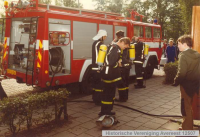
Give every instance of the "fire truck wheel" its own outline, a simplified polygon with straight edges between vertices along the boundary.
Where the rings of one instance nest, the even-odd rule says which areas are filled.
[[[81,93],[91,94],[92,92],[92,86],[93,76],[91,66],[89,66],[86,71],[83,78],[82,82],[80,84],[80,89]]]
[[[149,60],[147,63],[144,73],[144,78],[147,79],[151,78],[153,74],[154,70],[154,65],[152,64],[154,64],[152,60]]]

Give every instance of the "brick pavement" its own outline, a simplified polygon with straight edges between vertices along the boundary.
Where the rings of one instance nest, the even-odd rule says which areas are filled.
[[[163,85],[162,83],[164,79],[164,74],[162,70],[155,70],[154,74],[152,78],[146,81],[147,88],[143,89],[134,89],[133,83],[130,84],[129,100],[127,102],[119,103],[127,106],[138,109],[142,111],[154,114],[175,115],[180,115],[180,98],[179,87],[173,87],[170,85]],[[97,121],[99,110],[100,112],[100,106],[96,106],[92,103],[78,103],[72,102],[68,104],[68,113],[70,117],[69,122],[61,128],[43,134],[38,136],[45,137],[90,137],[94,137],[101,136],[102,129],[95,124],[96,119]],[[113,130],[177,130],[180,125],[176,123],[169,121],[169,118],[161,118],[149,116],[136,112],[118,106],[114,106],[114,111],[116,112],[116,116],[120,123],[119,123],[111,128]],[[18,84],[13,80],[6,80],[2,82],[3,86],[8,95],[11,96],[17,93],[31,92],[33,89],[32,87],[28,87],[23,84]],[[91,100],[91,95],[77,99],[80,100]]]

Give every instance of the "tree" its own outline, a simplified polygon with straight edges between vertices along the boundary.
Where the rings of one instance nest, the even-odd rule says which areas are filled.
[[[51,4],[52,0],[39,0],[39,3],[46,4]]]
[[[95,8],[96,6],[95,10],[104,11],[108,10],[106,8],[108,4],[107,3],[111,0],[92,0],[95,2],[96,2]]]
[[[105,7],[106,9],[106,11],[117,13],[122,13],[123,9],[124,1],[122,0],[111,0],[113,1],[109,1],[107,6]]]
[[[80,2],[78,6],[77,0],[62,0],[63,5],[67,7],[81,8],[83,8],[83,6]]]
[[[55,5],[60,6],[62,6],[62,1],[58,0],[55,0]]]
[[[179,0],[180,4],[181,12],[179,13],[181,13],[184,25],[184,30],[186,34],[190,34],[191,32],[192,15],[192,7],[198,5],[200,5],[200,0],[188,0],[190,1],[186,0]]]
[[[97,10],[110,12],[117,13],[121,14],[124,13],[124,8],[125,10],[127,5],[126,2],[127,1],[129,0],[92,0],[96,2],[95,9]]]
[[[70,7],[77,8],[83,8],[83,5],[81,3],[77,3],[77,0],[56,0],[55,3],[55,5],[60,6]]]

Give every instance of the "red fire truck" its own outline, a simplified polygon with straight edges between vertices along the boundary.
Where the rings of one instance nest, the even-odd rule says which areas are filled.
[[[149,45],[149,53],[144,63],[144,67],[146,70],[146,77],[149,78],[152,76],[154,69],[159,67],[159,65],[162,53],[163,44],[161,40],[161,26],[156,24],[148,23],[144,23],[139,21],[129,20],[116,13],[112,13],[99,11],[81,9],[40,4],[39,5],[38,0],[34,0],[26,1],[20,0],[17,2],[12,2],[6,10],[6,17],[2,19],[5,25],[4,50],[2,66],[5,77],[14,78],[19,83],[25,83],[28,85],[34,85],[42,88],[52,86],[62,85],[75,82],[80,82],[83,89],[89,88],[90,81],[92,80],[91,71],[91,62],[93,37],[96,35],[99,29],[105,29],[108,34],[105,44],[109,44],[115,37],[115,32],[119,30],[123,30],[126,36],[130,38],[133,36],[139,36],[140,40]],[[135,68],[133,64],[130,75],[135,75]]]

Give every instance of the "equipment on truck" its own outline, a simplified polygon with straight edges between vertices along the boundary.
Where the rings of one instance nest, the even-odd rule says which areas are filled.
[[[107,46],[105,45],[101,45],[99,49],[99,55],[98,53],[97,63],[100,70],[101,65],[102,67],[104,63],[104,62],[107,52]]]

